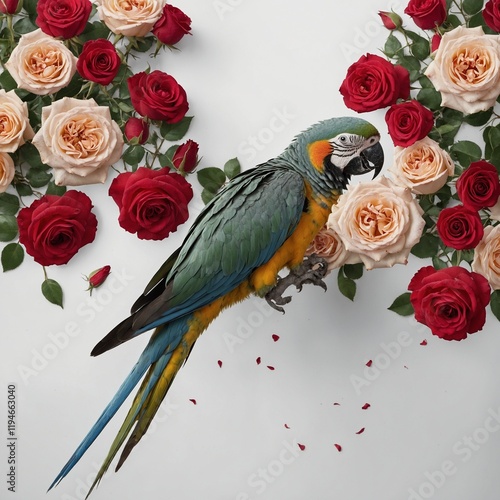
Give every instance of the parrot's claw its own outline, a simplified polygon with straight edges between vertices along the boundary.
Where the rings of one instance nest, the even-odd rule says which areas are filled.
[[[265,297],[269,305],[280,312],[284,313],[285,311],[281,306],[287,304],[292,300],[292,296],[287,296],[283,297],[283,294],[288,287],[294,285],[300,293],[304,284],[313,284],[320,287],[326,291],[328,287],[323,280],[327,273],[328,265],[324,259],[313,254],[309,256],[306,256],[301,264],[290,272],[286,277],[278,277],[276,285],[265,295]]]

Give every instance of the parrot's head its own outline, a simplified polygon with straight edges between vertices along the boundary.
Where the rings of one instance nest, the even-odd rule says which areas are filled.
[[[300,156],[308,159],[308,165],[304,166],[307,171],[306,175],[311,180],[313,185],[318,183],[321,191],[326,187],[341,190],[345,189],[352,175],[358,175],[373,171],[375,178],[382,169],[384,158],[383,150],[379,142],[380,134],[374,126],[363,119],[351,117],[330,119],[317,123],[297,137],[297,145],[302,149]]]

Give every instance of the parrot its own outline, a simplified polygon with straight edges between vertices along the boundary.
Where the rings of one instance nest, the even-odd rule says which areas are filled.
[[[125,442],[116,466],[117,472],[146,432],[181,366],[187,361],[196,341],[221,311],[253,295],[266,299],[271,306],[280,311],[292,299],[283,295],[285,289],[293,284],[300,290],[305,282],[326,287],[322,279],[326,273],[326,263],[315,256],[305,257],[306,249],[326,223],[332,207],[353,176],[373,172],[376,177],[382,169],[384,158],[379,132],[372,124],[358,117],[338,117],[322,120],[298,134],[280,155],[235,176],[208,202],[196,218],[179,248],[172,253],[154,275],[132,307],[130,314],[96,344],[90,356],[97,356],[148,331],[153,330],[149,341],[130,372],[98,419],[49,487],[53,488],[69,473],[136,387],[141,382],[129,410],[89,491],[87,497],[99,483]],[[290,271],[288,276],[282,278],[279,274],[285,267]]]

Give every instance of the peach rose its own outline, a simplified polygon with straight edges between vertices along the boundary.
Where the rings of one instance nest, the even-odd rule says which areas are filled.
[[[27,104],[20,99],[14,91],[7,92],[3,89],[0,89],[0,152],[6,153],[15,151],[28,140],[32,139],[34,135],[33,130],[29,122],[28,115],[28,109]]]
[[[318,256],[325,259],[327,261],[328,265],[327,273],[329,273],[334,269],[341,267],[346,261],[348,254],[342,241],[338,234],[332,229],[325,225],[316,236],[315,238],[306,251],[306,255],[316,254]]]
[[[158,19],[161,17],[166,0],[97,0],[99,17],[113,33],[123,35],[129,37],[143,37],[149,33]]]
[[[32,141],[39,151],[42,161],[54,168],[55,184],[71,186],[103,182],[107,179],[108,167],[120,159],[124,143],[121,131],[117,124],[112,120],[108,106],[99,106],[93,99],[85,100],[65,97],[42,109],[42,117],[41,128],[36,134]]]
[[[13,50],[6,66],[19,87],[37,95],[43,95],[52,94],[67,86],[75,73],[77,59],[62,42],[43,33],[41,28],[32,32],[22,35],[17,46]]]
[[[460,26],[451,31],[444,34],[437,50],[434,55],[434,59],[428,67],[425,73],[442,96],[442,105],[468,114],[486,110],[493,106],[500,93],[500,35],[486,35],[481,27],[467,28]]]
[[[5,192],[11,183],[14,177],[15,173],[15,168],[13,160],[9,154],[0,152],[0,193]]]
[[[388,171],[393,175],[395,183],[401,186],[410,188],[413,193],[425,195],[434,193],[446,184],[448,177],[454,174],[455,166],[449,154],[441,148],[437,142],[427,137],[406,148],[400,147],[395,148],[393,164],[389,167]]]
[[[484,228],[484,234],[482,239],[474,250],[474,259],[472,263],[472,270],[486,278],[493,289],[496,290],[500,289],[500,226],[488,226]]]
[[[421,208],[413,197],[410,190],[396,185],[385,176],[370,182],[352,185],[340,196],[337,204],[333,208],[328,220],[328,225],[338,233],[343,241],[347,250],[355,255],[348,259],[348,263],[353,263],[359,257],[367,269],[390,267],[397,263],[406,264],[410,250],[420,239],[425,223],[422,217],[423,212]]]

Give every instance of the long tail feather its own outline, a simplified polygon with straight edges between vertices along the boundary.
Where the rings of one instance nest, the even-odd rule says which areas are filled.
[[[59,473],[49,488],[49,490],[58,484],[71,470],[99,435],[143,376],[151,364],[147,351],[144,351],[140,358],[119,389],[91,429],[77,448],[71,457]]]

